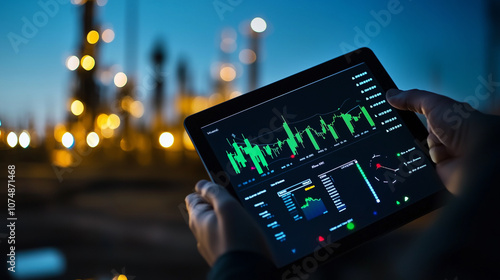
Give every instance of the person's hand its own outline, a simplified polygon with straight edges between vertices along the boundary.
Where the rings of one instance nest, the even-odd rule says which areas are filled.
[[[197,183],[195,189],[195,193],[189,194],[185,200],[189,215],[189,226],[197,241],[198,250],[211,267],[219,257],[228,252],[233,251],[247,251],[261,253],[269,258],[269,253],[266,241],[260,229],[253,219],[243,208],[236,199],[229,194],[226,189],[214,183],[203,180]]]
[[[474,109],[468,103],[461,103],[447,97],[430,92],[418,90],[413,90],[403,91],[396,89],[392,89],[387,92],[387,99],[393,107],[403,110],[408,110],[422,114],[427,118],[428,131],[429,133],[427,140],[430,149],[429,151],[431,158],[436,164],[437,171],[449,191],[456,194],[460,191],[458,187],[462,178],[462,174],[464,166],[464,156],[474,150],[476,153],[479,146],[483,143],[478,141],[479,138],[487,139],[491,131],[495,131],[499,129],[499,124],[498,117],[489,115],[485,115]]]

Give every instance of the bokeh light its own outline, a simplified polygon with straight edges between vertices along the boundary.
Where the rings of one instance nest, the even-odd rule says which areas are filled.
[[[234,91],[232,92],[231,93],[229,98],[231,99],[239,96],[243,94],[239,91]]]
[[[87,40],[89,44],[96,44],[98,42],[99,38],[99,33],[95,30],[91,30],[87,35]]]
[[[73,55],[73,56],[68,57],[66,61],[66,66],[69,70],[73,71],[77,69],[79,67],[80,63],[80,61],[78,57]]]
[[[99,143],[100,140],[98,134],[94,132],[90,132],[87,136],[86,139],[88,146],[92,148],[96,147]]]
[[[23,148],[27,148],[29,145],[31,140],[30,135],[27,131],[23,131],[20,135],[19,138],[19,145]]]
[[[260,33],[265,31],[267,27],[267,24],[264,19],[260,18],[261,17],[257,17],[253,19],[250,24],[251,28],[254,32]]]
[[[123,97],[121,101],[121,108],[125,111],[129,111],[130,109],[131,104],[134,102],[134,99],[131,97],[127,95],[128,96]]]
[[[102,33],[102,40],[107,43],[109,43],[113,41],[115,37],[115,34],[113,30],[111,29],[105,29]]]
[[[235,51],[237,47],[236,45],[236,41],[232,38],[223,38],[220,44],[220,49],[226,53],[231,53]]]
[[[98,6],[105,6],[107,4],[108,0],[98,0],[96,1]]]
[[[88,71],[92,70],[93,69],[95,65],[95,61],[93,57],[89,55],[86,55],[82,57],[81,62],[82,68],[83,68]]]
[[[7,136],[7,143],[11,148],[12,146],[12,148],[16,146],[18,142],[18,140],[17,136],[15,132],[10,132]]]
[[[108,128],[107,123],[108,119],[108,115],[106,114],[100,114],[97,118],[96,122],[98,127],[101,129],[103,129]]]
[[[120,141],[120,148],[124,151],[130,151],[134,148],[133,147],[130,142],[131,141],[128,141],[124,138],[123,137]]]
[[[55,126],[54,131],[54,137],[56,141],[61,142],[62,142],[62,138],[65,132],[66,132],[66,128],[63,124],[59,124]]]
[[[225,81],[228,82],[234,80],[236,76],[236,71],[232,65],[230,64],[225,64],[221,67],[220,74],[220,78]]]
[[[67,132],[63,134],[62,139],[62,143],[64,147],[69,148],[73,147],[74,143],[74,138],[72,134],[69,132]]]
[[[164,132],[160,135],[159,140],[159,142],[162,147],[167,148],[171,147],[173,145],[174,141],[174,137],[172,133],[168,132]]]
[[[102,137],[103,136],[105,138],[109,138],[113,137],[114,133],[114,130],[108,127],[107,127],[101,130]]]
[[[218,104],[224,101],[224,98],[222,94],[218,93],[214,93],[212,94],[211,94],[208,100],[209,102],[209,106],[213,106]]]
[[[116,86],[120,88],[125,86],[127,82],[127,78],[126,74],[122,72],[118,72],[115,76],[114,78],[114,82],[115,86]]]
[[[141,101],[134,101],[130,104],[129,108],[130,114],[136,118],[140,118],[143,116],[144,112],[144,107]]]
[[[127,280],[129,279],[125,276],[127,275],[121,274],[114,276],[112,280]]]
[[[209,105],[208,99],[202,96],[198,96],[194,98],[192,103],[191,104],[191,110],[194,114],[194,112],[198,112],[207,108]]]
[[[71,3],[75,5],[81,5],[86,4],[84,3],[88,0],[71,0]]]
[[[72,113],[76,116],[78,116],[82,114],[84,110],[84,106],[82,102],[78,100],[74,100],[71,105],[70,108]]]
[[[240,51],[239,55],[239,59],[242,63],[247,64],[251,64],[255,62],[256,60],[256,55],[254,51],[249,49],[244,49]]]
[[[183,141],[184,147],[188,150],[194,151],[195,149],[195,148],[189,136],[185,130],[183,136]]]
[[[73,157],[71,153],[69,151],[65,150],[53,150],[52,153],[52,160],[54,165],[62,167],[66,167],[70,166],[73,162]]]
[[[107,119],[107,127],[109,127],[111,129],[115,129],[119,127],[120,123],[120,118],[115,114],[110,114]]]

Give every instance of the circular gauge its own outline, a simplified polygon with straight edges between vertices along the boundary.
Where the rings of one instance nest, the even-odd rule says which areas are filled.
[[[378,182],[386,184],[395,184],[397,180],[397,173],[399,170],[399,160],[392,158],[388,158],[387,156],[383,155],[374,154],[370,160],[370,166],[374,179]]]

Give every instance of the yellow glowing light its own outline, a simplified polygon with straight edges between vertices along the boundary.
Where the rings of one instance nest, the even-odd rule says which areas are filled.
[[[192,112],[198,112],[207,108],[208,106],[208,99],[204,97],[200,96],[198,96],[194,98],[192,104],[191,103],[191,108]]]
[[[103,136],[105,138],[109,138],[113,137],[114,133],[114,130],[110,128],[107,127],[101,130],[102,137]]]
[[[234,80],[236,76],[236,71],[233,67],[233,66],[229,64],[230,65],[225,65],[221,68],[220,73],[220,78],[225,81],[228,82]]]
[[[260,33],[265,31],[267,27],[267,24],[264,19],[260,18],[261,17],[257,17],[253,19],[250,24],[251,27],[254,32]]]
[[[113,41],[115,37],[115,34],[113,30],[111,29],[107,29],[103,31],[102,36],[102,40],[107,43],[109,43]]]
[[[71,56],[67,58],[66,62],[66,66],[69,70],[73,71],[75,70],[79,67],[80,61],[78,57],[76,56]]]
[[[66,131],[66,129],[64,125],[63,124],[59,124],[55,126],[54,131],[54,137],[56,141],[60,142],[62,141],[62,137]]]
[[[224,101],[222,94],[218,93],[213,93],[209,98],[209,105],[212,106],[220,103]]]
[[[100,141],[98,134],[94,132],[90,132],[87,136],[86,139],[88,146],[92,148],[96,147],[99,143],[99,139]]]
[[[87,40],[89,44],[96,44],[98,42],[99,38],[99,33],[97,31],[93,30],[91,30],[87,35]]]
[[[70,108],[72,113],[76,116],[78,116],[82,114],[84,110],[84,106],[82,102],[78,100],[74,100],[76,101],[73,101]]]
[[[234,91],[232,92],[231,93],[229,98],[231,99],[239,96],[243,94],[239,91]]]
[[[29,146],[30,142],[30,136],[28,132],[26,131],[24,131],[20,134],[19,139],[19,145],[23,148],[27,148]]]
[[[106,114],[100,114],[97,118],[96,122],[98,127],[102,129],[104,129],[108,127],[107,124],[108,119],[108,115]]]
[[[174,136],[169,132],[165,132],[160,135],[159,140],[160,145],[165,148],[168,148],[172,146],[174,142]]]
[[[62,138],[62,142],[63,146],[67,148],[71,148],[74,144],[74,139],[73,135],[69,132],[67,132],[63,134]]]
[[[120,72],[116,74],[114,78],[114,83],[117,87],[121,87],[120,88],[125,86],[127,82],[127,77],[125,73],[121,72]]]
[[[130,143],[130,141],[126,141],[124,138],[120,140],[120,148],[124,151],[131,151],[133,147],[132,146]]]
[[[117,278],[116,280],[128,280],[128,279],[124,274],[120,274]]]
[[[256,60],[256,55],[254,51],[249,49],[244,49],[240,51],[239,55],[239,59],[242,63],[247,64],[251,64],[255,62]]]
[[[88,71],[92,70],[93,69],[95,65],[95,61],[93,57],[89,55],[86,55],[82,57],[81,62],[82,68],[83,68]]]
[[[110,114],[108,118],[107,119],[107,126],[112,129],[115,129],[119,127],[120,123],[120,118],[115,114]]]
[[[130,111],[131,115],[137,118],[141,118],[143,116],[144,112],[144,108],[143,104],[139,101],[135,101],[130,104]]]
[[[52,158],[53,164],[54,164],[61,167],[66,167],[70,166],[73,162],[73,158],[71,153],[69,151],[65,150],[54,150],[52,153]]]
[[[134,102],[133,98],[129,96],[126,96],[122,99],[121,104],[121,108],[126,111],[129,111],[130,109],[130,105],[131,107],[132,102]]]
[[[18,143],[18,139],[16,133],[12,132],[10,132],[7,136],[7,143],[10,147],[14,148],[17,144]]]
[[[193,144],[189,136],[185,130],[183,136],[183,141],[184,147],[188,150],[194,151],[195,149]]]

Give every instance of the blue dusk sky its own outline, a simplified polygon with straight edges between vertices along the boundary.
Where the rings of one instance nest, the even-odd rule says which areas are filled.
[[[163,42],[167,52],[167,63],[164,70],[167,78],[167,92],[170,102],[176,90],[176,66],[180,59],[187,60],[194,93],[205,95],[213,94],[213,82],[210,68],[222,58],[219,46],[222,29],[232,28],[237,32],[236,50],[227,57],[237,67],[238,75],[234,83],[235,89],[244,93],[247,89],[247,66],[238,61],[238,51],[248,47],[249,40],[243,31],[253,17],[263,17],[269,25],[262,38],[261,75],[259,85],[265,85],[340,55],[355,48],[365,46],[373,49],[398,86],[403,89],[418,88],[435,91],[462,100],[473,93],[479,83],[478,76],[486,77],[486,47],[489,26],[485,1],[386,0],[321,1],[177,0],[142,0],[138,1],[137,49],[137,64],[136,77],[139,88],[151,71],[151,51],[158,40]],[[63,121],[67,113],[72,83],[75,74],[65,67],[66,58],[77,53],[81,39],[81,7],[71,4],[69,0],[3,1],[0,16],[2,23],[0,27],[0,119],[2,127],[25,129],[32,118],[39,132],[47,122],[54,123]],[[99,64],[101,68],[114,66],[114,70],[124,70],[126,64],[125,45],[127,41],[126,14],[127,0],[108,0],[105,6],[96,6],[96,23],[105,28],[112,28],[116,34],[114,42],[100,45]],[[150,108],[151,92],[144,90],[137,97],[146,104],[146,111]],[[116,90],[113,85],[103,88],[103,95],[112,98]],[[27,24],[33,24],[36,30],[28,34],[22,31]],[[163,105],[168,111],[172,103],[167,102]]]

